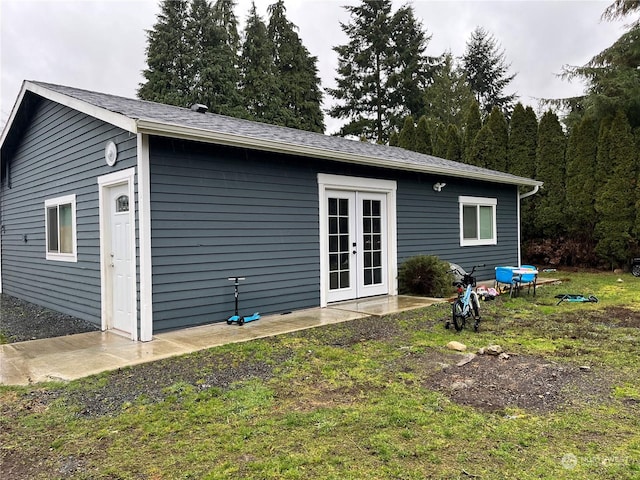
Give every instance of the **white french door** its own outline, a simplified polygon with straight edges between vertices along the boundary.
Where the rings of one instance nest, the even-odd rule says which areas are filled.
[[[389,293],[388,278],[388,256],[387,195],[382,193],[358,191],[326,190],[325,194],[327,245],[325,268],[328,285],[327,301],[332,302],[385,294]]]

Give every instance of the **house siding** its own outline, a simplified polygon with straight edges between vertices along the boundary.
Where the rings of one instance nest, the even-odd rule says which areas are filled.
[[[416,175],[412,176],[404,175],[398,185],[397,203],[398,229],[398,260],[399,264],[411,256],[420,255],[436,255],[443,260],[455,263],[470,271],[473,265],[486,264],[477,270],[477,278],[486,280],[494,278],[494,267],[498,265],[517,265],[519,261],[518,256],[518,191],[516,186],[495,184],[462,179]],[[459,196],[497,198],[496,220],[498,245],[478,246],[460,246]],[[447,186],[440,192],[435,192],[432,187],[434,183],[445,181]]]
[[[123,130],[54,102],[41,99],[32,112],[31,119],[9,161],[9,172],[2,185],[2,280],[4,293],[92,322],[99,326],[101,322],[101,311],[98,188],[96,181],[97,176],[136,165],[136,138]],[[45,223],[44,200],[72,194],[76,194],[77,263],[46,260]],[[114,140],[118,147],[118,162],[115,167],[108,167],[104,160],[104,150],[107,140]]]
[[[413,255],[432,254],[469,268],[476,263],[486,263],[486,267],[480,271],[479,278],[492,278],[494,265],[517,262],[517,187],[411,173],[319,160],[152,137],[150,154],[154,332],[186,326],[227,320],[234,310],[233,284],[227,277],[241,276],[247,279],[240,283],[240,315],[246,315],[258,311],[264,314],[316,307],[320,304],[319,209],[317,173],[326,173],[397,181],[397,242],[399,263]],[[497,197],[498,246],[460,247],[458,195]],[[440,192],[433,192],[432,184],[444,180],[448,185]]]

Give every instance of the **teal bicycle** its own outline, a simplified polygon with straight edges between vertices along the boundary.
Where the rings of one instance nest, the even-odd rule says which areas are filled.
[[[474,317],[474,331],[477,332],[481,321],[479,300],[477,294],[473,289],[476,285],[476,279],[473,275],[476,269],[485,265],[483,264],[475,265],[469,274],[456,264],[451,264],[451,272],[458,278],[453,282],[453,286],[457,287],[458,296],[452,304],[452,322],[447,321],[445,324],[445,328],[449,329],[451,322],[458,333],[464,328],[468,319]]]

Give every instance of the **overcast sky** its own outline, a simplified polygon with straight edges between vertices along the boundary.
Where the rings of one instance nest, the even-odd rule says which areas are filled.
[[[34,80],[71,86],[133,98],[142,79],[141,72],[145,67],[146,30],[153,28],[159,9],[157,0],[0,0],[1,125],[5,123],[12,109],[23,80]],[[414,0],[409,2],[394,1],[394,10],[406,3],[411,3],[431,39],[427,49],[428,55],[439,55],[449,49],[455,57],[463,55],[470,33],[478,26],[484,27],[499,41],[516,77],[507,93],[517,92],[523,104],[538,108],[538,98],[558,98],[582,94],[584,88],[579,82],[569,83],[556,77],[564,65],[582,65],[621,36],[624,31],[624,22],[602,22],[599,17],[612,0],[561,0],[459,1]],[[323,87],[333,87],[337,58],[331,47],[347,42],[339,23],[350,21],[343,5],[358,5],[358,0],[285,0],[288,19],[297,25],[305,46],[316,56]],[[235,14],[243,25],[248,14],[251,0],[238,0]],[[267,7],[274,0],[255,0],[259,14],[266,18]],[[340,123],[326,117],[327,133],[335,133]],[[325,95],[325,108],[332,101]]]

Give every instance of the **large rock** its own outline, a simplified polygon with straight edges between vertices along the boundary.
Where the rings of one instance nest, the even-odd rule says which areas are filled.
[[[489,355],[492,355],[497,356],[504,352],[503,351],[502,347],[499,345],[490,345],[484,349],[484,352]]]
[[[458,351],[465,351],[467,348],[467,346],[459,342],[455,341],[452,341],[447,344],[447,348]]]

